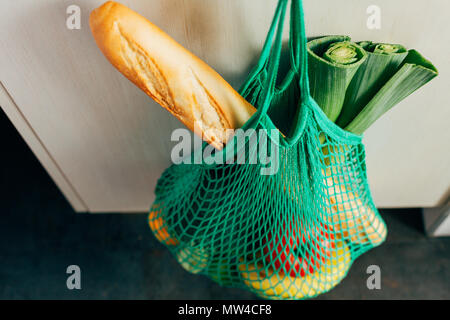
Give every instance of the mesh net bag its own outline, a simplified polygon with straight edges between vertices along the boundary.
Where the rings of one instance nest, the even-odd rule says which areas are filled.
[[[335,287],[346,275],[352,263],[358,256],[383,242],[388,231],[371,198],[366,173],[364,147],[359,136],[346,132],[330,121],[310,96],[307,69],[307,56],[302,4],[300,0],[291,0],[289,54],[289,70],[278,84],[282,42],[282,34],[288,0],[280,0],[259,61],[240,92],[259,111],[244,125],[245,135],[235,136],[222,151],[210,152],[199,160],[195,155],[189,155],[189,161],[169,167],[160,178],[155,191],[156,197],[149,216],[149,224],[157,239],[166,246],[188,272],[205,275],[222,285],[249,289],[260,297],[271,299],[302,299],[314,297]],[[208,145],[204,142],[201,151],[207,151]],[[253,161],[260,158],[272,161]]]

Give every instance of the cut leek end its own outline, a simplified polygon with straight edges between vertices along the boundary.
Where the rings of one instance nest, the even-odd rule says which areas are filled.
[[[308,42],[307,46],[307,50],[309,54],[320,61],[332,66],[338,66],[341,68],[352,68],[363,63],[367,58],[367,53],[362,47],[355,43],[351,42],[351,38],[347,36],[325,36]]]
[[[327,50],[324,55],[324,59],[330,62],[344,65],[351,64],[358,61],[358,49],[355,44],[347,40],[342,42],[332,43]]]
[[[382,43],[374,43],[370,41],[361,41],[363,42],[358,42],[358,43],[362,48],[368,52],[376,54],[383,54],[387,55],[398,54],[406,53],[407,51],[406,47],[402,45],[398,44]]]

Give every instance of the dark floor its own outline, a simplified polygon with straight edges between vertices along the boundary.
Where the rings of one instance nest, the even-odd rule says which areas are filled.
[[[167,250],[154,239],[147,225],[147,215],[126,215],[110,214],[102,215],[76,214],[72,209],[0,109],[0,131],[3,143],[0,170],[0,191],[3,208],[0,217],[0,299],[252,299],[256,297],[243,290],[222,288],[204,277],[192,275],[184,271],[169,254]],[[319,298],[326,299],[450,299],[450,238],[429,239],[424,236],[420,210],[386,211],[382,213],[388,225],[389,235],[386,243],[360,257],[352,267],[348,276],[331,292]],[[81,266],[82,290],[69,291],[66,287],[66,267],[73,264]],[[373,264],[380,265],[382,274],[382,289],[370,291],[366,286],[366,268]]]

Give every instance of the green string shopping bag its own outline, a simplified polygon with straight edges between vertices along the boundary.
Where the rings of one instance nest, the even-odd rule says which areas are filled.
[[[289,55],[290,70],[282,79],[278,73],[281,57],[283,27],[289,0],[280,0],[259,61],[239,93],[257,108],[255,115],[245,124],[241,135],[236,134],[223,150],[212,152],[206,143],[183,163],[173,165],[166,170],[157,183],[155,200],[149,216],[149,224],[157,239],[167,246],[181,265],[190,272],[205,275],[222,285],[249,289],[261,297],[271,299],[302,299],[316,296],[332,289],[345,277],[352,263],[358,256],[383,242],[386,236],[387,229],[372,200],[367,180],[364,148],[361,137],[344,131],[329,120],[310,95],[308,81],[306,40],[301,0],[291,0]]]

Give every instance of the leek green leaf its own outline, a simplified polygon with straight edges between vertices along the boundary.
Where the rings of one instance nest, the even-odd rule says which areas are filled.
[[[431,62],[426,59],[416,50],[409,50],[407,55],[399,69],[392,78],[388,80],[380,90],[351,122],[345,129],[356,134],[361,134],[366,130],[379,118],[385,113],[397,104],[438,75],[438,72]]]
[[[336,122],[340,126],[344,128],[353,120],[389,79],[397,72],[400,65],[404,60],[408,54],[406,48],[400,45],[392,44],[374,44],[369,41],[357,43],[368,52],[368,57],[357,71],[348,88],[343,106],[340,114]]]

